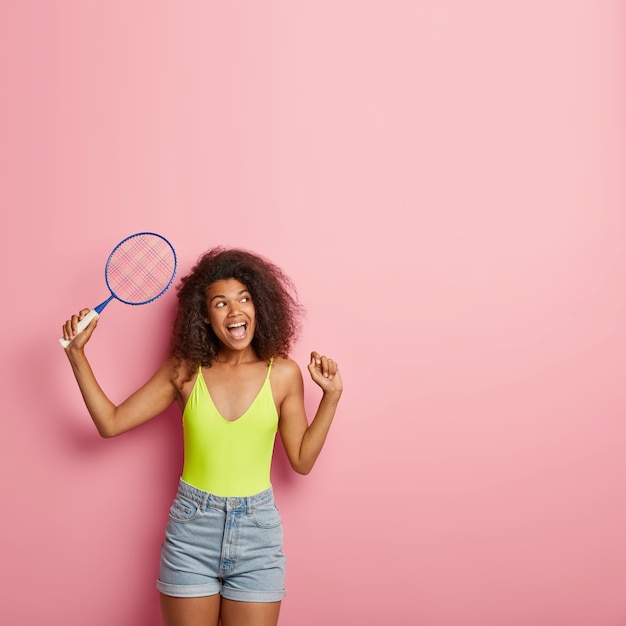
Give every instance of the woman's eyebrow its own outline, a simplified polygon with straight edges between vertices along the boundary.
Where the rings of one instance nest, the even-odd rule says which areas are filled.
[[[210,300],[211,301],[215,299],[216,298],[222,298],[226,299],[227,298],[225,295],[219,294],[215,294],[217,295],[212,296]],[[250,293],[248,289],[244,289],[239,291],[236,295],[239,296],[243,295],[245,293]]]

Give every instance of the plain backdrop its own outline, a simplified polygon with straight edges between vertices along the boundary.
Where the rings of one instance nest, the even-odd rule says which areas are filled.
[[[182,465],[180,416],[175,408],[119,439],[101,440],[92,426],[57,338],[67,316],[106,298],[103,265],[114,243],[132,232],[151,230],[167,235],[177,249],[182,277],[205,249],[217,245],[245,247],[273,259],[294,279],[308,317],[293,356],[304,369],[311,349],[327,353],[339,362],[346,389],[325,449],[311,475],[303,478],[290,471],[278,442],[272,479],[285,525],[288,578],[281,625],[560,626],[623,626],[626,622],[626,389],[624,378],[626,347],[626,120],[626,4],[618,0],[333,0],[265,2],[6,0],[0,4],[0,143],[2,332],[0,623],[14,626],[154,626],[160,624],[156,586],[159,546]],[[150,376],[164,357],[177,295],[174,288],[153,304],[135,309],[113,301],[104,312],[87,353],[110,398],[119,402]],[[306,406],[313,412],[320,392],[306,380]]]

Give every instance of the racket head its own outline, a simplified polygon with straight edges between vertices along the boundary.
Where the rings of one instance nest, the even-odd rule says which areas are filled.
[[[174,280],[177,267],[177,258],[173,245],[164,237],[154,232],[140,232],[127,237],[116,246],[110,254],[105,267],[105,279],[112,296],[125,304],[140,305],[150,303],[165,293]]]

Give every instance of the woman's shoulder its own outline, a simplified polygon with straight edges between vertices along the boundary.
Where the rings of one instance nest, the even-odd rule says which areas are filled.
[[[288,357],[274,357],[272,365],[272,380],[277,383],[290,385],[302,380],[302,374],[299,365],[292,359]]]
[[[180,388],[186,383],[193,382],[196,376],[198,368],[192,366],[185,362],[173,357],[169,357],[163,362],[158,371],[158,372],[163,378],[167,378],[175,387]]]
[[[296,362],[291,358],[279,357],[274,357],[271,372],[271,385],[277,405],[281,405],[284,399],[294,394],[301,395],[303,388],[303,380],[300,368]]]
[[[276,371],[282,373],[283,375],[296,374],[300,372],[300,368],[296,361],[288,357],[284,357],[278,356],[273,358],[272,365],[272,371]]]

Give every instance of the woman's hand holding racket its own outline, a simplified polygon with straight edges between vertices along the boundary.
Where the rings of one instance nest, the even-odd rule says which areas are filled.
[[[98,323],[99,314],[90,315],[91,310],[88,307],[80,311],[78,315],[74,315],[66,321],[63,327],[63,339],[66,350],[70,347],[77,349],[82,349],[89,340]],[[84,320],[89,317],[86,327]]]

